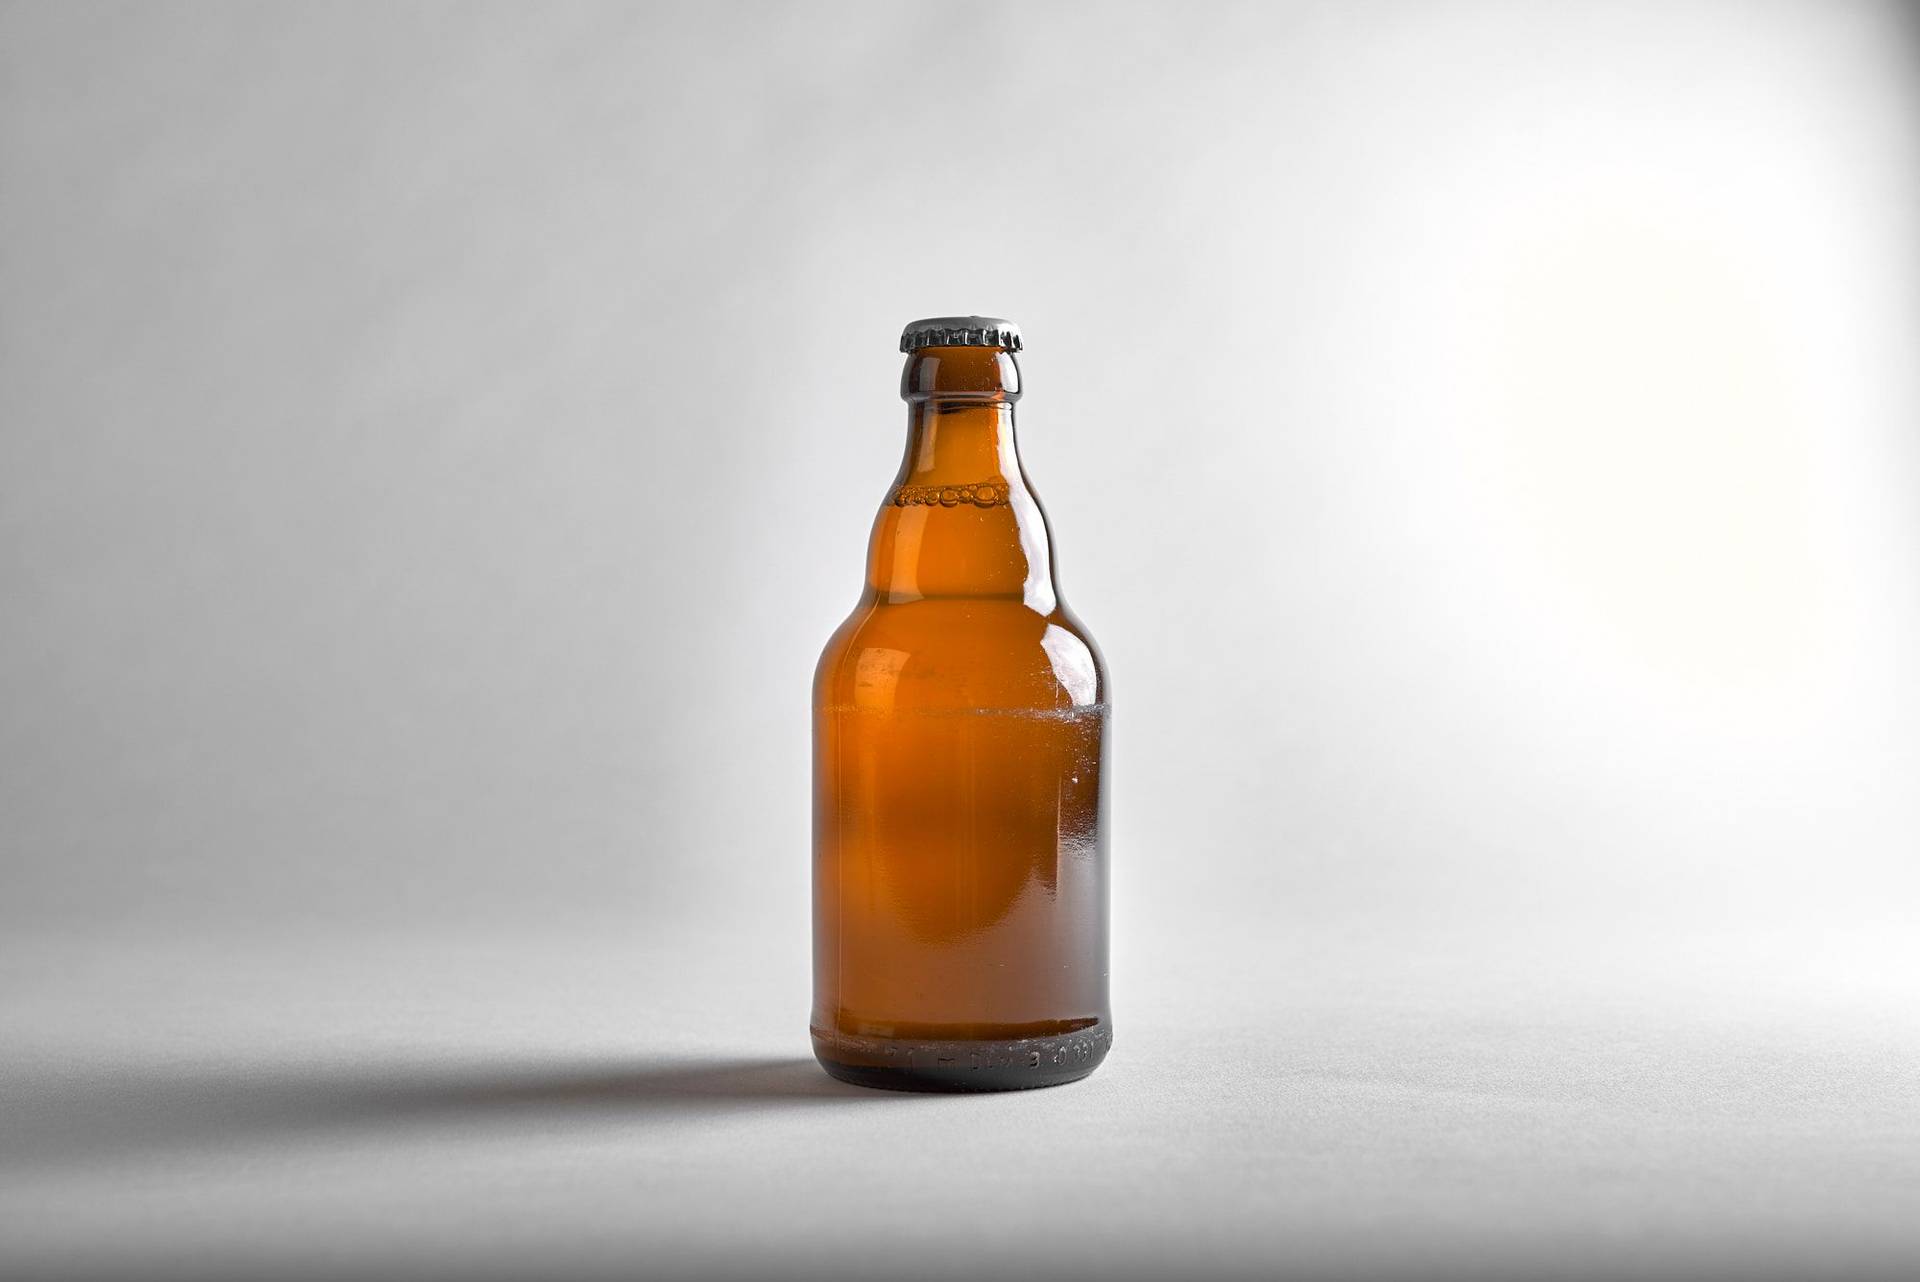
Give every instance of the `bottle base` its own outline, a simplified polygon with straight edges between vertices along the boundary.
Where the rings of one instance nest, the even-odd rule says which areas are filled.
[[[1004,1041],[982,1040],[938,1040],[858,1038],[812,1030],[814,1054],[825,1071],[836,1079],[858,1086],[907,1092],[966,1093],[1031,1089],[1065,1084],[1089,1075],[1102,1063],[1112,1045],[1111,1025],[1105,1021],[1061,1036]]]

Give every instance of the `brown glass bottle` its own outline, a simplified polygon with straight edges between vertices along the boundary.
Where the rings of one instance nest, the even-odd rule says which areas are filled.
[[[1092,638],[1058,598],[1047,521],[1018,460],[1013,407],[1020,394],[1017,329],[994,318],[956,317],[914,322],[902,337],[909,418],[905,460],[873,526],[863,597],[824,648],[814,686],[814,1053],[832,1076],[864,1085],[915,1090],[995,1090],[1059,1084],[1091,1073],[1108,1051],[1108,875],[1103,758],[1107,732],[1107,674]]]

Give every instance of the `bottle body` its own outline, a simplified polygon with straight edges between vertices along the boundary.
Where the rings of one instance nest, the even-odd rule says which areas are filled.
[[[927,1090],[1010,1089],[1069,1081],[1097,1067],[1111,1041],[1108,1004],[1107,679],[1098,649],[1055,591],[1046,521],[1017,461],[1011,416],[1019,379],[1010,352],[935,346],[909,358],[907,386],[913,413],[906,461],[874,527],[866,593],[821,655],[814,689],[814,1049],[828,1072],[859,1084]]]

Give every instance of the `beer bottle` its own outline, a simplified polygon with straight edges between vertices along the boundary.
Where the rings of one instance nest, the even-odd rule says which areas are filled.
[[[905,460],[872,528],[864,594],[824,648],[814,684],[814,1001],[810,1026],[816,1057],[832,1076],[865,1086],[928,1091],[1000,1090],[1059,1084],[1090,1074],[1109,1050],[1106,793],[1107,674],[1090,634],[1058,598],[1048,525],[1017,456],[1014,405],[1020,395],[1019,330],[1006,320],[967,315],[915,321],[904,330],[902,395],[909,407]]]

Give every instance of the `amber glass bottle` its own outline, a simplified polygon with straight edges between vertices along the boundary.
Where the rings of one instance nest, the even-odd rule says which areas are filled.
[[[913,322],[901,337],[909,417],[905,459],[872,529],[864,594],[823,651],[814,686],[814,1052],[831,1075],[858,1084],[912,1090],[995,1090],[1059,1084],[1091,1073],[1108,1051],[1108,877],[1103,759],[1107,732],[1107,674],[1091,636],[1058,598],[1047,521],[1017,458],[1014,405],[1020,394],[1018,329],[992,317],[947,317]]]

